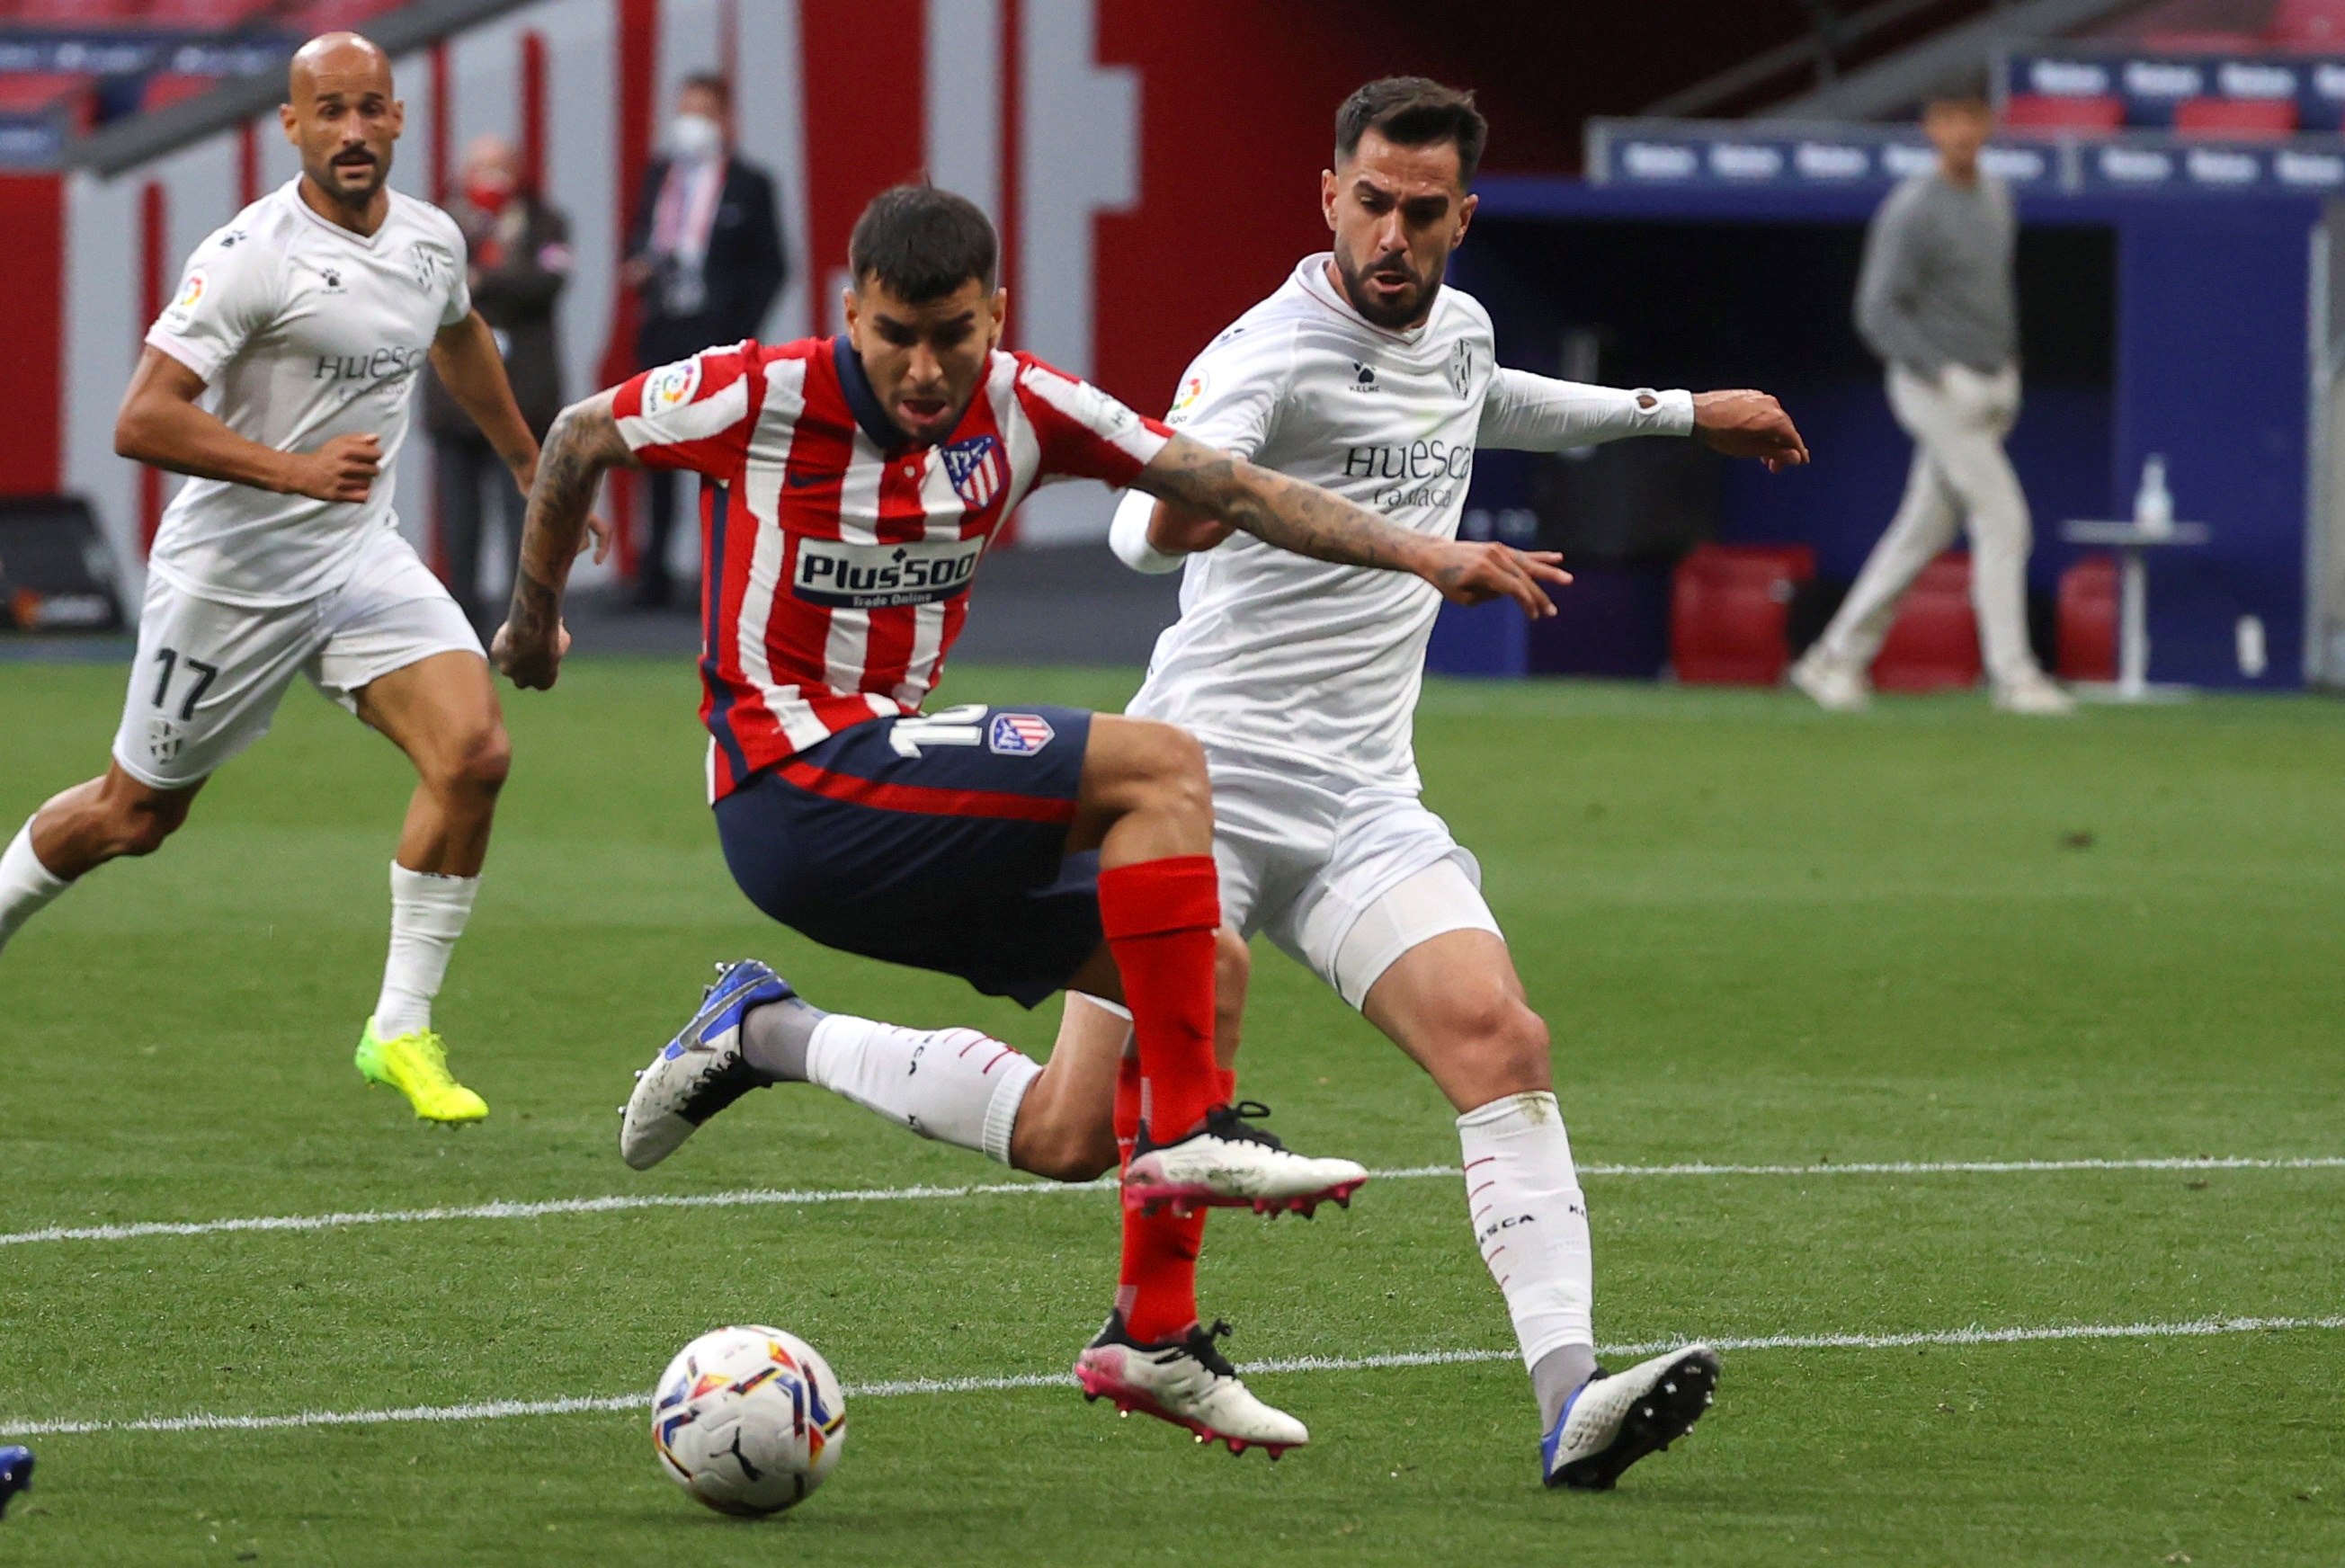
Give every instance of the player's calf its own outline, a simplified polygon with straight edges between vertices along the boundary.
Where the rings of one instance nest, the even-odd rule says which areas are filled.
[[[1004,1043],[972,1029],[921,1031],[815,1008],[762,963],[746,961],[724,966],[687,1026],[642,1070],[624,1115],[621,1150],[628,1165],[644,1169],[664,1158],[707,1120],[754,1088],[798,1081],[823,1087],[923,1137],[968,1148],[1008,1163],[1022,1100],[1042,1069]]]
[[[112,858],[147,855],[155,852],[185,824],[199,784],[175,790],[157,789],[129,775],[117,764],[110,764],[107,774],[51,798],[27,825],[40,860],[56,876],[70,881]]]

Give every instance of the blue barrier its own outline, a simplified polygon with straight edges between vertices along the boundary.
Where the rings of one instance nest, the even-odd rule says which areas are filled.
[[[2208,547],[2157,565],[2151,600],[2154,679],[2213,686],[2298,686],[2307,593],[2309,324],[2320,199],[2272,187],[2228,190],[2215,223],[2208,189],[2178,182],[2160,190],[2131,185],[2037,186],[2019,193],[2025,234],[2106,236],[2098,302],[2061,297],[2024,300],[2023,315],[2041,332],[2076,309],[2103,309],[2110,319],[2096,364],[2057,380],[2035,373],[2010,450],[2035,509],[2037,542],[2031,585],[2047,595],[2076,552],[2056,537],[2064,517],[2127,515],[2145,458],[2165,454],[2180,511],[2214,528]],[[1668,183],[1494,177],[1482,182],[1480,212],[1454,276],[1492,308],[1501,361],[1558,374],[1562,335],[1585,329],[1609,343],[1597,377],[1615,384],[1761,385],[1785,396],[1817,456],[1814,469],[1770,477],[1745,464],[1729,470],[1721,495],[1721,537],[1733,541],[1812,543],[1824,576],[1849,577],[1893,511],[1912,446],[1889,419],[1876,368],[1856,342],[1848,315],[1861,229],[1882,197],[1883,182],[1824,184],[1790,178]],[[1771,263],[1802,291],[1793,324],[1758,321],[1761,311],[1729,301],[1764,236],[1818,236],[1796,276],[1780,258]],[[1475,624],[1446,613],[1432,663],[1457,656],[1483,673],[1542,667],[1539,632],[1508,646],[1494,616]],[[1496,515],[1531,505],[1529,464],[1478,461],[1468,506]],[[1643,258],[1597,289],[1585,268],[1601,235],[1632,231]],[[2238,667],[2237,622],[2256,615],[2277,658],[2254,675]],[[1605,617],[1624,627],[1634,620],[1626,596]]]
[[[1934,165],[1935,155],[1913,127],[1599,119],[1589,122],[1588,177],[1597,184],[1701,189],[1770,187],[1880,191]],[[2318,195],[2345,193],[2345,140],[2331,135],[2277,140],[2224,140],[2142,132],[2097,137],[1999,138],[1982,152],[1982,165],[2017,190],[2117,191],[2227,196],[2279,193]]]
[[[1995,76],[1999,103],[2016,94],[2052,97],[2116,97],[2123,103],[2128,126],[2170,126],[2178,104],[2199,97],[2257,101],[2293,100],[2301,128],[2335,131],[2345,120],[2345,56],[2265,56],[2204,52],[2173,53],[2086,45],[2039,45],[2009,49],[2002,56]]]

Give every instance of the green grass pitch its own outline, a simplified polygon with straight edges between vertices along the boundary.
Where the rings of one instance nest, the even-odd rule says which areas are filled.
[[[856,1398],[840,1471],[797,1515],[750,1525],[704,1513],[655,1470],[641,1411],[38,1436],[39,1484],[0,1522],[0,1563],[38,1564],[996,1563],[2306,1564],[2345,1563],[2345,1169],[2329,1166],[1769,1174],[1605,1173],[1600,1168],[2345,1155],[2344,709],[2319,701],[2221,701],[2029,723],[1968,698],[1899,702],[1844,722],[1771,693],[1436,683],[1418,726],[1430,799],[1477,853],[1535,1001],[1555,1027],[1559,1084],[1595,1216],[1600,1337],[1609,1344],[2292,1320],[2299,1325],[2204,1334],[1729,1350],[1719,1405],[1693,1437],[1601,1497],[1543,1492],[1526,1379],[1508,1360],[1263,1374],[1258,1386],[1311,1423],[1315,1442],[1274,1468],[1047,1387]],[[577,663],[553,694],[510,699],[519,755],[482,900],[439,1010],[461,1071],[495,1114],[458,1133],[420,1127],[349,1062],[380,971],[388,858],[409,781],[398,755],[325,703],[294,692],[273,734],[220,777],[164,855],[107,869],[38,919],[0,959],[0,1231],[585,1198],[1000,1182],[1008,1174],[807,1090],[754,1096],[655,1174],[619,1165],[613,1108],[719,957],[767,956],[819,1002],[920,1025],[978,1024],[1040,1054],[1056,1025],[939,979],[825,953],[762,921],[729,885],[706,817],[687,663]],[[1062,1373],[1105,1310],[1115,1260],[1112,1199],[1098,1191],[630,1210],[0,1244],[0,1442],[38,1426],[630,1395],[691,1335],[729,1320],[776,1321],[823,1348],[849,1383]],[[1473,1249],[1454,1178],[1385,1179],[1315,1223],[1217,1218],[1201,1282],[1240,1360],[1508,1351],[1508,1320]],[[1259,961],[1244,1081],[1294,1140],[1391,1168],[1455,1162],[1449,1111],[1400,1056],[1282,956]],[[100,763],[120,699],[115,669],[0,663],[0,830]],[[1119,703],[1129,674],[961,671],[949,697]]]

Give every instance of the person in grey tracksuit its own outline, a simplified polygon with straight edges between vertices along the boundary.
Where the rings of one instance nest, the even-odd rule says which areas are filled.
[[[2071,712],[2073,701],[2041,672],[2029,645],[2026,625],[2026,565],[2032,540],[2028,503],[2002,445],[2020,409],[2017,302],[2013,267],[2017,217],[2008,187],[1979,167],[1979,151],[1994,126],[1991,109],[1976,97],[1950,97],[1929,104],[1922,123],[1939,154],[1937,167],[1902,183],[1879,207],[1868,232],[1853,313],[1859,336],[1886,365],[1890,407],[1916,445],[1903,502],[1827,632],[1792,671],[1793,682],[1830,710],[1862,709],[1871,694],[1865,674],[1894,621],[1898,602],[1922,570],[1967,525],[1972,547],[1973,591],[1985,665],[1999,707],[2047,715]]]

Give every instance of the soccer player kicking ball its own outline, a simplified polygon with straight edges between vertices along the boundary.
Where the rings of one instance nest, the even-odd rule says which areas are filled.
[[[486,1116],[486,1104],[451,1076],[431,1007],[473,903],[510,750],[484,654],[463,613],[397,531],[391,470],[407,431],[413,383],[427,361],[527,489],[537,446],[513,402],[490,329],[471,308],[462,231],[440,210],[385,187],[402,116],[386,56],[366,38],[340,32],[313,38],[294,56],[281,122],[303,165],[299,177],[245,209],[196,249],[174,301],[153,326],[117,417],[119,454],[190,476],[165,513],[154,545],[127,699],[107,774],[50,799],[0,855],[0,943],[86,872],[119,855],[150,854],[181,825],[207,778],[263,733],[297,672],[400,746],[420,774],[391,870],[391,939],[380,999],[361,1035],[356,1063],[367,1079],[398,1087],[423,1119],[462,1123]]]
[[[1243,945],[1222,928],[1206,773],[1198,744],[1171,725],[1046,706],[920,709],[963,623],[979,561],[1002,519],[1039,484],[1079,476],[1133,486],[1222,518],[1274,546],[1425,577],[1460,602],[1510,596],[1531,613],[1552,612],[1541,583],[1566,580],[1549,558],[1415,535],[1325,493],[1183,439],[1030,357],[1000,350],[1005,308],[990,223],[962,197],[905,186],[878,196],[852,231],[845,337],[771,346],[745,341],[651,371],[566,410],[550,434],[532,501],[511,620],[496,639],[496,659],[521,686],[553,684],[560,593],[600,474],[614,465],[690,469],[706,475],[705,707],[716,826],[735,879],[761,910],[817,941],[857,954],[948,973],[1030,1007],[1068,986],[1119,1000],[1134,1018],[1140,1124],[1123,1186],[1123,1255],[1114,1311],[1076,1367],[1084,1390],[1230,1443],[1280,1451],[1308,1440],[1303,1424],[1252,1397],[1198,1320],[1193,1275],[1207,1207],[1303,1208],[1347,1198],[1366,1176],[1356,1163],[1300,1157],[1249,1123],[1217,1058],[1216,961],[1244,963]],[[818,1083],[917,1132],[1032,1168],[1059,1157],[1037,1147],[1024,1111],[1042,1069],[1010,1047],[971,1030],[915,1031],[814,1009],[761,963],[726,966],[696,1015],[639,1077],[622,1129],[623,1157],[647,1168],[747,1089],[791,1080]]]
[[[1508,1302],[1541,1411],[1543,1475],[1549,1485],[1609,1488],[1626,1467],[1689,1431],[1712,1397],[1718,1359],[1698,1344],[1607,1376],[1593,1358],[1590,1231],[1552,1080],[1548,1027],[1529,1007],[1468,855],[1422,802],[1412,747],[1413,715],[1437,598],[1413,582],[1267,550],[1172,498],[1128,497],[1113,526],[1119,554],[1144,571],[1186,565],[1181,620],[1162,635],[1131,714],[1181,725],[1203,742],[1212,774],[1224,916],[1248,935],[1265,931],[1423,1066],[1456,1107],[1471,1223],[1484,1259]],[[1170,421],[1197,440],[1346,496],[1428,541],[1455,537],[1477,446],[1552,450],[1640,434],[1694,435],[1722,451],[1786,466],[1808,460],[1798,432],[1774,400],[1758,392],[1620,391],[1563,383],[1497,365],[1487,313],[1442,278],[1476,209],[1471,187],[1487,129],[1470,97],[1418,77],[1373,82],[1342,105],[1321,202],[1335,241],[1217,338],[1183,377]],[[1125,1025],[1107,1009],[1071,1002],[1051,1069],[1096,1076],[1123,1046]],[[1098,1099],[1051,1102],[1097,1126]]]

